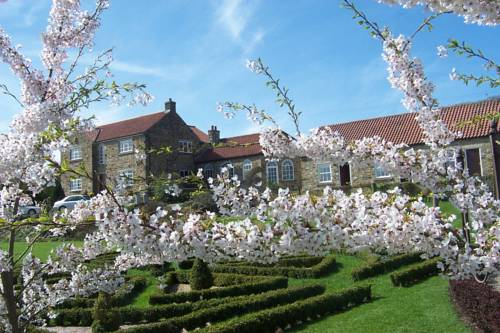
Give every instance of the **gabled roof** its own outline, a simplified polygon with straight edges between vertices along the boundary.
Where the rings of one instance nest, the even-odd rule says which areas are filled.
[[[227,160],[229,159],[262,154],[262,149],[259,143],[260,133],[255,133],[253,134],[223,138],[220,141],[219,146],[212,147],[204,151],[196,157],[196,162],[206,162],[222,160]]]
[[[164,111],[133,118],[108,124],[97,127],[96,130],[99,132],[96,138],[97,142],[110,140],[118,138],[131,136],[141,134],[147,131],[166,115]]]
[[[208,135],[204,132],[195,126],[191,125],[189,125],[190,128],[194,135],[202,142],[208,143],[209,141]]]
[[[348,141],[352,141],[368,137],[378,136],[388,141],[395,143],[405,143],[409,145],[422,144],[423,140],[422,132],[415,119],[416,113],[405,113],[401,114],[336,124],[326,125],[339,133]],[[496,98],[477,102],[454,105],[442,108],[441,115],[442,119],[449,127],[452,131],[460,131],[463,135],[461,139],[467,139],[487,136],[490,131],[490,122],[485,120],[473,125],[467,125],[460,129],[457,124],[471,119],[476,116],[491,113],[500,113],[500,98]]]

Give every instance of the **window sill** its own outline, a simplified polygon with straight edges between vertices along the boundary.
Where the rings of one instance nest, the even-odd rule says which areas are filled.
[[[378,180],[384,180],[393,178],[393,176],[391,175],[387,176],[382,176],[376,177],[375,175],[375,179]]]
[[[322,184],[331,184],[332,183],[331,179],[330,181],[320,181],[317,183]]]
[[[119,152],[118,156],[119,155],[120,156],[125,155],[129,155],[134,153],[134,151],[126,151],[124,152]]]
[[[75,189],[71,190],[70,188],[70,192],[74,192],[73,193],[77,192],[81,192],[83,190],[81,189]]]
[[[80,162],[84,159],[83,158],[80,158],[76,159],[70,159],[70,162]]]

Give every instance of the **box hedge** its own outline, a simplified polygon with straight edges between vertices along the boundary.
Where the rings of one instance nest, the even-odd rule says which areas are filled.
[[[252,283],[261,281],[269,278],[266,276],[253,276],[241,274],[221,273],[213,273],[213,284],[218,287],[223,287],[235,285],[245,283]],[[190,283],[189,279],[190,275],[190,271],[177,271],[173,272],[169,272],[165,275],[164,282],[167,286],[171,286],[178,283],[188,284]]]
[[[352,279],[355,281],[363,280],[364,279],[382,274],[395,270],[405,265],[406,265],[422,261],[421,254],[419,253],[412,253],[410,254],[406,254],[395,256],[385,260],[381,261],[373,261],[362,266],[354,269],[351,273]]]
[[[271,264],[257,264],[244,261],[240,261],[230,262],[224,263],[224,265],[239,266],[247,266],[270,267],[310,267],[318,264],[325,258],[318,256],[293,256],[295,257],[289,256],[291,257],[284,257],[275,263]]]
[[[164,294],[152,295],[150,298],[149,303],[153,305],[158,304],[166,304],[173,303],[192,302],[204,299],[227,297],[254,294],[276,289],[286,288],[288,284],[288,279],[281,277],[260,278],[260,281],[245,283],[239,285],[194,291],[169,294]]]
[[[224,320],[247,313],[294,302],[301,299],[304,299],[318,295],[324,292],[325,287],[320,285],[311,285],[271,291],[263,294],[251,296],[239,301],[228,302],[214,307],[202,309],[180,317],[176,317],[157,323],[139,325],[116,331],[119,333],[177,333],[184,329],[191,330],[196,328],[205,326],[207,322],[215,322]]]
[[[54,326],[89,326],[92,322],[92,308],[95,304],[96,300],[95,298],[74,298],[66,301],[56,309],[57,316],[49,322]],[[136,295],[144,289],[147,283],[146,278],[139,276],[133,277],[112,296],[111,297],[111,306],[116,307],[123,306],[131,302]]]
[[[285,305],[252,313],[220,323],[202,328],[196,332],[201,333],[253,333],[257,332],[262,333],[272,333],[276,332],[278,328],[283,328],[298,322],[304,322],[325,314],[340,311],[359,304],[371,299],[371,286],[359,286],[313,297],[290,304]]]
[[[431,276],[438,275],[440,271],[437,265],[439,261],[439,258],[435,258],[416,265],[410,267],[401,271],[392,273],[390,276],[390,278],[394,286],[400,286],[407,287],[424,280]]]
[[[217,265],[211,269],[213,272],[224,273],[230,273],[252,275],[284,276],[292,278],[302,279],[307,278],[318,278],[324,276],[333,271],[336,267],[336,260],[335,256],[332,255],[325,257],[316,265],[309,267],[274,267],[231,265]]]

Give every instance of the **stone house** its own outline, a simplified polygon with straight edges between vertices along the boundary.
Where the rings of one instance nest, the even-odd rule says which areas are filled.
[[[69,163],[72,168],[83,167],[91,177],[78,177],[66,175],[62,178],[62,185],[66,195],[72,194],[95,193],[103,189],[105,185],[114,185],[118,177],[122,177],[134,191],[145,191],[149,175],[159,176],[169,173],[176,173],[182,176],[188,175],[195,169],[194,158],[194,153],[202,147],[208,139],[207,135],[195,127],[186,124],[176,111],[176,103],[170,99],[166,103],[163,111],[105,125],[97,127],[94,131],[80,136],[77,143],[68,150],[64,157]],[[172,151],[168,154],[159,154],[151,151],[158,151],[165,147],[171,147]]]
[[[464,164],[471,174],[480,176],[494,188],[498,182],[497,169],[495,165],[495,155],[497,160],[500,153],[496,147],[496,154],[493,154],[493,150],[496,146],[498,125],[491,127],[491,123],[487,119],[479,123],[460,126],[464,122],[481,115],[500,112],[500,98],[495,98],[478,102],[454,105],[442,108],[442,119],[452,130],[462,132],[462,137],[454,142],[453,146],[461,148],[464,154]],[[408,181],[394,174],[382,165],[373,165],[372,168],[360,167],[348,164],[341,166],[336,165],[330,161],[315,162],[310,160],[304,160],[302,164],[302,186],[304,190],[320,190],[327,185],[335,188],[346,187],[370,187],[374,184]],[[329,125],[328,126],[342,135],[349,141],[376,136],[395,143],[404,143],[413,148],[424,148],[422,133],[415,119],[415,113],[404,113],[395,115]],[[496,165],[500,166],[500,161],[496,161]]]
[[[287,187],[294,191],[319,191],[327,185],[334,188],[371,187],[376,184],[398,183],[406,180],[381,165],[366,166],[348,165],[339,166],[328,160],[317,162],[305,158],[266,160],[259,145],[259,133],[221,138],[218,128],[214,125],[205,133],[194,126],[187,125],[176,111],[175,101],[168,100],[163,111],[98,127],[95,131],[81,136],[76,145],[70,148],[65,157],[73,168],[83,166],[92,179],[66,176],[61,181],[66,194],[97,193],[105,184],[113,185],[118,177],[125,177],[134,191],[145,191],[149,175],[158,176],[169,173],[185,176],[201,168],[207,177],[215,177],[223,167],[229,167],[232,174],[236,174],[245,186],[261,182],[271,187]],[[471,174],[482,177],[498,192],[500,157],[498,124],[492,128],[490,122],[486,120],[474,125],[458,126],[476,116],[492,113],[500,113],[500,97],[473,103],[455,105],[442,108],[442,119],[452,130],[461,131],[464,135],[452,144],[463,149],[465,166]],[[376,136],[395,143],[406,143],[409,147],[424,148],[421,131],[412,112],[395,115],[327,125],[344,136],[349,141]],[[157,154],[151,151],[167,147],[173,148],[171,154]]]
[[[197,168],[202,168],[206,177],[213,177],[220,172],[221,168],[225,167],[229,168],[229,172],[238,176],[244,186],[260,183],[266,184],[271,187],[278,187],[289,188],[295,191],[300,191],[301,187],[301,159],[266,160],[263,154],[262,149],[259,143],[259,133],[230,137],[220,138],[220,132],[215,125],[208,132],[208,139],[209,146],[196,156],[195,160]]]

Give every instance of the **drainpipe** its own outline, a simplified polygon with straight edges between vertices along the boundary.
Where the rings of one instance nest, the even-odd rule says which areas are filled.
[[[493,168],[494,182],[494,188],[495,198],[498,199],[500,198],[500,149],[499,145],[497,141],[500,140],[497,129],[498,123],[498,119],[493,119],[491,122],[490,136],[490,140],[492,151]]]

